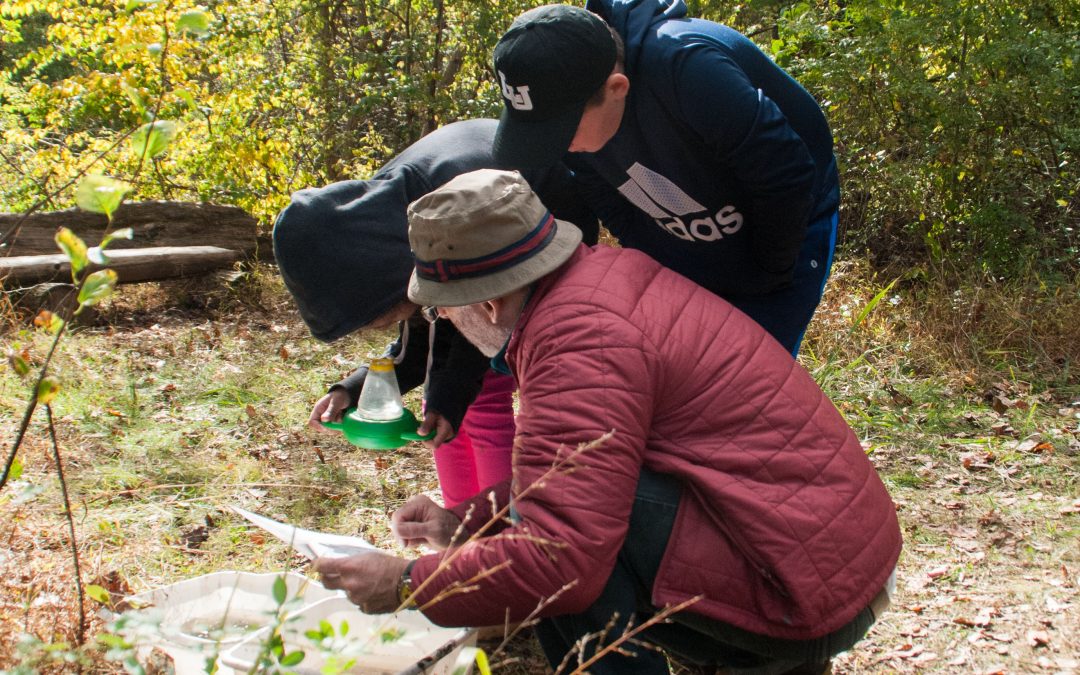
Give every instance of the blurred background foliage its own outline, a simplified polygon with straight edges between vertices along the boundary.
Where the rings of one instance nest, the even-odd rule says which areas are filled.
[[[57,209],[72,205],[68,184],[87,170],[137,180],[132,199],[201,200],[239,205],[257,215],[266,228],[294,189],[368,175],[395,153],[437,126],[459,119],[498,115],[500,105],[489,67],[491,48],[516,14],[540,2],[524,0],[210,0],[198,7],[189,0],[3,0],[0,11],[0,210]],[[731,25],[751,36],[820,100],[833,126],[843,181],[842,238],[845,253],[867,258],[876,265],[1045,281],[1075,280],[1080,265],[1077,153],[1080,142],[1080,0],[753,0],[741,3],[687,0],[691,14]],[[115,150],[136,128],[154,119],[175,120],[181,129],[167,151],[139,171],[140,157]]]

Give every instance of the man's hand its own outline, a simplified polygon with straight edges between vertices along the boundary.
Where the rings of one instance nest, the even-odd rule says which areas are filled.
[[[329,589],[345,591],[349,600],[360,607],[363,612],[371,614],[381,614],[393,612],[399,607],[398,586],[408,561],[404,559],[379,553],[364,553],[342,558],[317,558],[314,564],[314,569],[321,574],[324,586]]]
[[[442,508],[426,496],[418,495],[409,499],[404,506],[393,513],[391,519],[391,529],[401,546],[412,547],[426,544],[438,550],[443,550],[449,547],[453,536],[462,523],[453,512]]]
[[[343,389],[339,388],[333,390],[318,400],[314,406],[309,418],[308,425],[313,428],[322,431],[331,431],[323,426],[321,422],[334,421],[341,421],[344,410],[349,406],[350,400],[349,394]]]
[[[417,430],[417,434],[424,437],[434,429],[436,432],[435,438],[423,442],[424,445],[430,449],[437,448],[444,443],[449,441],[456,435],[453,426],[438,411],[430,409],[425,410],[423,421]]]

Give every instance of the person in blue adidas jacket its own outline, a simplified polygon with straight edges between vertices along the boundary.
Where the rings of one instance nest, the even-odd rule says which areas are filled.
[[[814,98],[747,38],[729,27],[687,16],[684,0],[588,0],[584,8],[549,4],[519,15],[494,49],[494,65],[505,104],[494,146],[495,159],[505,168],[545,167],[564,159],[573,170],[591,207],[623,246],[638,249],[726,299],[753,318],[795,355],[819,301],[831,266],[837,224],[839,185],[830,127]]]

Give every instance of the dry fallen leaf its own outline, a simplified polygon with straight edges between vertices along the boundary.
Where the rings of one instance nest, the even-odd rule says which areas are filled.
[[[990,625],[991,621],[991,616],[986,613],[981,613],[974,618],[960,617],[953,618],[955,623],[969,627],[986,627]]]
[[[937,579],[943,577],[949,573],[949,568],[946,566],[942,566],[932,570],[927,573],[927,576],[931,579]]]
[[[1015,435],[1015,430],[1006,422],[1000,422],[991,426],[991,431],[997,436]]]
[[[991,402],[991,406],[997,413],[1002,414],[1006,412],[1011,408],[1016,406],[1016,401],[1008,398],[1000,394],[992,396]]]
[[[959,550],[970,553],[980,550],[981,546],[978,541],[971,539],[964,539],[958,538],[953,540],[953,546]]]
[[[894,657],[907,659],[916,656],[924,651],[924,647],[920,645],[914,645],[907,643],[892,651],[890,656]]]
[[[991,468],[991,464],[996,460],[996,455],[992,452],[981,452],[977,453],[966,453],[961,456],[961,463],[964,468],[968,470],[985,469]]]
[[[1043,440],[1030,438],[1019,443],[1016,448],[1018,452],[1029,453],[1034,453],[1053,452],[1053,445]]]
[[[1028,645],[1034,648],[1043,647],[1048,647],[1050,643],[1050,638],[1047,631],[1037,630],[1028,630],[1026,634]]]

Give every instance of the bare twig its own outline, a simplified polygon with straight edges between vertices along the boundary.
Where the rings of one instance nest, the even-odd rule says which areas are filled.
[[[510,504],[506,504],[500,508],[461,545],[455,544],[473,512],[471,507],[451,538],[451,546],[432,573],[414,589],[413,594],[395,610],[393,614],[388,615],[387,622],[398,612],[415,607],[421,611],[451,596],[478,590],[477,582],[509,566],[512,561],[506,560],[491,568],[483,570],[467,580],[453,582],[422,606],[416,607],[416,596],[444,571],[448,569],[464,550],[464,544],[477,541],[496,524],[502,522],[508,516]],[[611,431],[588,443],[582,443],[575,449],[564,454],[560,451],[552,465],[538,480],[527,486],[517,495],[519,499],[534,490],[543,487],[544,479],[566,468],[574,469],[573,462],[583,453],[601,445],[613,436],[615,431]],[[542,600],[528,617],[535,616],[563,593],[576,584],[576,580],[560,589],[550,597]],[[531,539],[543,545],[559,544],[524,534],[510,536]],[[493,493],[488,493],[495,507]]]
[[[512,561],[504,560],[496,565],[479,572],[469,579],[456,581],[446,586],[433,598],[423,605],[416,608],[422,611],[451,596],[476,591],[478,582],[510,566]],[[405,609],[410,602],[406,600],[395,612]]]
[[[161,76],[161,88],[151,115],[151,124],[156,124],[163,101],[165,92],[168,88],[169,81],[166,61],[169,50],[171,35],[168,24],[168,14],[174,6],[174,2],[169,2],[164,9],[161,27],[163,34],[162,46],[159,58],[159,68]],[[143,146],[143,150],[140,154],[136,168],[132,176],[132,181],[137,180],[147,158],[147,153],[150,149],[149,136],[149,131],[146,137],[147,141]]]
[[[539,479],[522,489],[517,498],[522,498],[532,491],[543,487],[546,478],[569,467],[569,471],[576,468],[575,461],[580,455],[601,445],[611,438],[615,431],[611,431],[588,443],[582,443],[575,449],[566,453],[559,452],[551,467]],[[399,610],[407,608],[414,598],[445,570],[463,553],[463,545],[449,549],[433,572],[414,589],[413,595]],[[497,523],[501,522],[509,513],[510,503],[504,505],[494,513],[490,519],[470,535],[469,542],[480,538]],[[459,529],[464,527],[464,519]]]
[[[667,606],[648,620],[623,633],[619,638],[596,653],[591,657],[578,665],[571,675],[585,673],[590,666],[600,659],[609,654],[620,649],[622,644],[635,639],[637,635],[645,631],[652,626],[665,621],[671,616],[683,610],[701,600],[704,596],[698,595],[674,606]]]
[[[75,528],[66,481],[64,475],[61,457],[50,405],[46,403],[45,408],[50,438],[64,505],[64,514],[68,523],[71,548],[74,569],[76,592],[78,604],[79,621],[77,631],[77,645],[81,647],[85,642],[86,621],[84,592],[81,580],[81,569]]]
[[[575,579],[565,585],[549,597],[544,599],[512,630],[508,631],[504,628],[504,634],[502,642],[495,648],[489,656],[492,659],[502,653],[510,641],[526,628],[534,624],[541,619],[539,616],[542,611],[566,592],[573,588],[578,584],[578,580]],[[508,619],[504,626],[508,626],[509,622]]]

